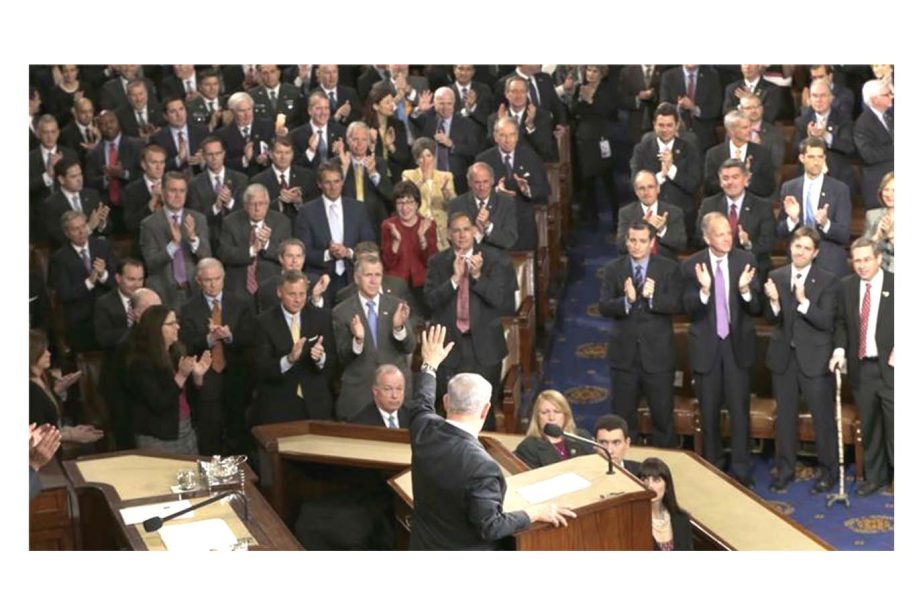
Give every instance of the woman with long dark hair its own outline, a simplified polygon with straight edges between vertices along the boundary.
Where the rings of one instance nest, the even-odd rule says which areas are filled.
[[[391,180],[398,181],[401,177],[402,171],[412,166],[411,152],[406,137],[405,127],[397,118],[395,114],[397,104],[404,104],[404,100],[396,101],[388,82],[383,81],[375,84],[370,91],[365,107],[364,120],[369,127],[372,146],[375,156],[384,160]]]
[[[171,453],[196,455],[198,450],[195,431],[192,425],[190,404],[187,394],[190,375],[196,387],[201,387],[204,375],[211,365],[211,353],[206,350],[198,360],[193,356],[186,356],[184,346],[177,340],[180,326],[175,313],[166,306],[158,305],[147,309],[133,330],[127,364],[127,382],[132,395],[130,403],[135,424],[136,441],[139,448]]]
[[[656,494],[651,504],[652,516],[652,530],[654,549],[662,551],[686,551],[693,550],[690,516],[677,503],[672,475],[668,466],[659,458],[651,457],[643,460],[637,477]]]

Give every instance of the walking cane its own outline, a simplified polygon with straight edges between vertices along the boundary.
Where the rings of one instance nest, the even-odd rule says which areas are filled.
[[[838,442],[839,484],[839,493],[828,495],[827,500],[827,507],[830,509],[835,502],[843,502],[848,509],[850,505],[849,499],[845,491],[844,447],[843,441],[842,428],[841,378],[841,371],[838,365],[835,370],[836,382],[836,418]]]

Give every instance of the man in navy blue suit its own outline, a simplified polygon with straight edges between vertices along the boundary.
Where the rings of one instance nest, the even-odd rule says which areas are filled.
[[[353,267],[353,249],[358,242],[375,240],[375,236],[370,224],[365,206],[359,202],[342,196],[343,184],[342,168],[335,162],[327,162],[318,168],[318,182],[322,193],[321,197],[305,204],[299,211],[295,223],[295,236],[304,243],[307,272],[320,275],[327,273],[331,280],[324,299],[329,305],[333,305],[338,290],[346,286],[352,277]]]
[[[163,114],[167,125],[151,137],[151,141],[163,147],[167,154],[166,161],[166,169],[197,172],[201,170],[204,163],[204,158],[201,149],[201,142],[208,135],[208,131],[205,127],[187,123],[187,112],[185,100],[178,96],[165,101],[163,107]]]

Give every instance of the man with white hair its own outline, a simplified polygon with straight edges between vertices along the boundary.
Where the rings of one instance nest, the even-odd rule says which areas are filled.
[[[863,172],[862,193],[866,210],[879,207],[877,192],[882,177],[894,169],[894,116],[889,110],[895,100],[890,86],[878,80],[870,80],[864,84],[862,91],[863,101],[867,107],[855,122],[854,131],[854,141],[859,155],[864,163]]]
[[[270,120],[254,118],[254,103],[252,97],[245,92],[237,92],[230,97],[227,104],[232,113],[233,119],[231,123],[214,132],[224,142],[226,153],[226,165],[232,169],[243,172],[252,177],[269,164],[269,146],[274,136],[273,124]]]
[[[727,137],[724,143],[714,146],[706,152],[704,171],[704,195],[709,196],[721,193],[718,168],[729,159],[736,159],[742,161],[749,172],[750,179],[747,187],[749,191],[758,196],[766,198],[770,197],[776,189],[775,176],[776,169],[773,164],[770,151],[757,143],[752,143],[751,120],[743,111],[734,110],[725,114],[724,123]]]
[[[451,87],[439,87],[434,94],[422,93],[419,105],[410,118],[417,131],[417,137],[429,137],[437,142],[436,160],[437,170],[453,172],[456,193],[461,195],[465,187],[464,177],[467,169],[481,149],[481,142],[474,122],[455,111],[455,94]]]
[[[501,469],[478,441],[478,435],[490,410],[491,386],[482,376],[470,373],[461,373],[452,378],[444,398],[446,418],[439,417],[434,410],[436,371],[455,344],[444,345],[446,331],[443,326],[435,326],[422,333],[422,362],[416,395],[410,411],[412,459],[411,467],[414,492],[414,509],[409,548],[419,550],[492,550],[501,547],[499,540],[526,529],[534,522],[547,522],[556,526],[567,525],[567,518],[577,517],[570,509],[550,503],[532,506],[520,511],[503,512],[503,502],[506,486]]]

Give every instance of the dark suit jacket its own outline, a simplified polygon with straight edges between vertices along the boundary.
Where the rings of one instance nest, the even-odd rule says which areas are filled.
[[[224,166],[222,182],[231,189],[234,201],[230,211],[222,208],[219,214],[215,214],[213,207],[217,197],[207,170],[195,175],[188,185],[187,196],[187,207],[205,215],[209,229],[209,235],[212,240],[212,251],[217,252],[217,241],[220,236],[221,228],[224,219],[232,213],[243,209],[243,193],[249,183],[248,177],[243,173]]]
[[[55,290],[62,309],[68,342],[74,352],[97,349],[96,339],[93,330],[93,310],[97,299],[109,291],[115,284],[115,274],[116,264],[108,242],[103,239],[91,237],[88,241],[89,255],[91,262],[97,258],[105,259],[108,276],[106,283],[97,282],[92,290],[88,290],[85,283],[88,273],[80,256],[69,243],[53,254],[49,263],[49,287]]]
[[[306,247],[305,258],[306,271],[322,274],[327,273],[332,276],[336,275],[335,267],[336,259],[324,262],[324,253],[328,248],[332,240],[324,201],[322,197],[304,204],[296,217],[294,236],[302,240]],[[371,227],[365,206],[361,203],[342,196],[340,212],[343,217],[344,245],[353,248],[359,241],[375,241],[375,235]],[[346,266],[345,273],[349,281],[352,277],[353,263],[348,259],[344,259]]]
[[[660,199],[686,210],[695,208],[694,197],[702,182],[702,165],[700,155],[697,149],[690,146],[682,137],[675,137],[672,148],[673,158],[677,171],[674,179],[667,178],[660,188]],[[640,170],[646,170],[656,174],[660,172],[661,166],[658,157],[658,142],[656,138],[643,140],[635,146],[630,163],[630,168],[632,176]]]
[[[130,102],[120,77],[114,77],[103,84],[100,90],[98,104],[97,106],[99,110],[112,110],[114,111],[123,106],[129,106]],[[157,91],[152,80],[146,77],[142,78],[147,86],[149,105],[158,106]],[[81,69],[81,73],[85,72]]]
[[[770,272],[770,277],[779,292],[780,311],[777,316],[766,299],[765,315],[768,322],[775,325],[767,348],[766,363],[771,371],[779,373],[785,372],[791,359],[795,359],[802,374],[809,377],[818,377],[828,373],[828,363],[833,351],[833,336],[837,297],[838,280],[835,275],[821,268],[811,267],[804,282],[806,296],[810,303],[807,312],[803,314],[796,309],[798,305],[792,290],[792,266],[786,265]]]
[[[363,407],[357,414],[346,420],[350,423],[381,427],[387,427],[387,424],[382,420],[380,412],[374,402]],[[409,412],[406,406],[401,406],[397,412],[397,421],[399,428],[409,428]]]
[[[509,285],[509,281],[515,280],[515,273],[511,272],[512,266],[506,257],[492,250],[475,247],[475,253],[483,254],[484,262],[479,281],[469,278],[469,307],[470,333],[472,337],[475,357],[479,364],[492,365],[500,363],[508,353],[501,320],[502,312],[514,290]],[[453,289],[451,280],[455,255],[451,247],[430,257],[424,291],[425,301],[432,311],[432,323],[446,326],[447,331],[446,342],[458,340],[462,336],[456,326],[457,289]],[[450,368],[460,363],[460,351],[454,348],[445,361],[445,365]]]
[[[721,115],[722,105],[722,93],[718,75],[712,68],[699,66],[696,72],[694,102],[699,109],[699,115],[691,115],[691,125],[686,125],[697,135],[700,148],[704,151],[716,144],[715,127]],[[669,102],[676,105],[679,97],[687,94],[685,74],[683,67],[679,66],[664,71],[660,80],[660,101]],[[686,116],[685,123],[690,116]]]
[[[226,153],[225,158],[225,165],[237,171],[242,172],[253,177],[271,163],[262,166],[256,161],[261,151],[261,142],[265,144],[267,153],[275,135],[274,124],[268,120],[255,117],[251,126],[249,140],[254,142],[253,155],[246,167],[243,161],[243,155],[246,144],[239,127],[234,122],[215,131],[215,135],[221,138],[225,146]]]
[[[482,238],[481,242],[502,250],[511,249],[518,242],[517,203],[513,197],[491,190],[486,206],[490,216],[490,221],[493,225],[490,232]],[[469,191],[450,201],[447,205],[449,219],[454,212],[459,211],[467,213],[472,221],[476,220],[479,210],[478,204],[473,192]]]
[[[610,172],[615,161],[614,150],[617,133],[613,128],[618,122],[618,98],[617,87],[613,80],[606,78],[599,84],[591,102],[584,101],[575,93],[571,102],[571,116],[577,120],[574,135],[577,147],[576,154],[579,160],[579,168],[581,177],[588,181],[604,173]],[[606,140],[610,147],[610,156],[603,158],[601,148],[601,140]]]
[[[390,117],[387,122],[387,126],[377,128],[379,136],[375,141],[374,152],[376,159],[384,160],[383,152],[384,139],[380,136],[386,134],[388,128],[393,128],[396,136],[394,152],[389,152],[387,158],[387,168],[391,180],[395,181],[399,179],[403,171],[414,167],[415,163],[413,159],[411,149],[405,137],[406,133],[404,125],[395,117]]]
[[[125,336],[129,329],[127,319],[127,314],[117,287],[114,283],[110,290],[96,299],[94,310],[94,332],[98,346],[107,351],[112,351]]]
[[[849,188],[842,182],[825,174],[821,190],[821,200],[814,208],[826,205],[831,223],[828,232],[817,229],[821,238],[820,251],[813,264],[823,268],[840,277],[848,274],[847,251],[850,235],[852,201],[849,195]],[[787,196],[794,196],[799,203],[803,202],[804,175],[786,181],[779,192],[782,203]],[[777,236],[787,240],[790,235],[787,225],[787,217],[783,207],[780,211],[776,229]],[[803,209],[799,221],[792,232],[804,223]]]
[[[208,108],[206,100],[201,96],[186,103],[188,123],[208,129],[211,119],[211,113]],[[218,95],[217,100],[217,111],[228,109],[227,104],[227,96]],[[219,119],[216,125],[216,128],[223,126],[219,114]]]
[[[222,223],[217,252],[217,257],[222,261],[226,271],[226,288],[239,295],[247,295],[246,286],[247,270],[252,260],[250,256],[250,240],[251,222],[247,212],[242,209],[228,215]],[[256,277],[258,285],[269,278],[279,275],[281,268],[278,259],[279,245],[282,240],[291,237],[291,225],[287,217],[279,212],[268,211],[263,223],[272,230],[269,242],[265,250],[259,251],[256,256]]]
[[[126,186],[140,176],[142,171],[140,166],[141,152],[145,143],[139,139],[122,134],[117,151],[117,159],[123,168],[123,176],[117,179],[123,192]],[[104,181],[104,174],[107,163],[107,143],[101,139],[87,154],[86,158],[85,179],[85,185],[97,189],[103,197],[105,202],[110,205],[108,186]]]
[[[42,203],[58,189],[57,179],[52,172],[52,187],[46,187],[43,177],[46,169],[40,146],[29,151],[29,187],[30,203],[33,213],[39,212]],[[57,150],[61,155],[63,159],[80,160],[76,151],[59,143]]]
[[[652,71],[648,87],[654,90],[653,98],[646,100],[637,100],[637,94],[642,90],[646,89],[642,65],[626,65],[621,68],[618,77],[617,87],[619,104],[621,108],[628,111],[628,135],[631,143],[636,143],[640,140],[641,134],[652,129],[653,113],[659,102],[661,67],[655,65]]]
[[[140,124],[139,126],[136,110],[129,104],[118,107],[115,111],[116,115],[123,133],[135,138],[140,138]],[[165,124],[161,108],[149,99],[146,110],[146,117],[148,125],[162,129]]]
[[[475,123],[456,112],[451,119],[448,136],[454,144],[448,153],[449,170],[453,173],[455,184],[456,193],[461,194],[467,186],[466,177],[467,169],[474,161],[475,156],[481,151],[481,142]],[[437,116],[435,110],[432,109],[416,117],[411,117],[411,121],[415,127],[418,137],[424,137],[435,138],[441,118]]]
[[[310,121],[293,129],[290,133],[294,151],[294,164],[316,170],[320,163],[320,156],[316,152],[312,160],[307,159],[308,142],[314,131]],[[338,123],[333,121],[328,121],[324,135],[327,147],[327,161],[336,157],[333,147],[336,141],[342,138],[345,148],[346,144],[346,130]]]
[[[679,512],[671,515],[671,523],[673,534],[673,551],[690,551],[694,550],[691,522],[687,514]],[[659,551],[660,549],[655,540],[653,543],[653,549]]]
[[[72,120],[61,129],[61,135],[59,140],[59,144],[72,150],[76,153],[83,167],[85,167],[87,150],[80,145],[83,143],[89,143],[89,141],[85,140],[77,125],[75,120]]]
[[[557,162],[559,158],[557,143],[553,133],[553,119],[551,113],[544,109],[537,108],[534,122],[534,131],[527,130],[524,110],[520,127],[519,143],[526,143],[536,152],[543,162]],[[487,119],[486,147],[490,148],[496,145],[493,139],[493,129],[499,114],[495,110]]]
[[[248,92],[253,99],[253,108],[254,118],[270,121],[274,126],[277,114],[282,113],[286,114],[286,126],[294,126],[293,122],[303,116],[306,105],[305,101],[297,87],[292,84],[281,82],[279,86],[275,109],[273,107],[267,89],[263,86],[252,87]]]
[[[450,86],[455,96],[455,112],[460,114],[474,122],[480,135],[485,135],[492,130],[489,126],[487,120],[491,113],[495,112],[498,106],[489,87],[483,83],[472,80],[467,87],[475,92],[476,99],[474,111],[469,114],[465,108],[464,101],[457,83],[453,81]]]
[[[543,437],[525,437],[513,453],[533,469],[552,464],[562,461],[555,446]],[[596,449],[590,445],[577,441],[567,441],[567,446],[570,457],[594,454]],[[576,434],[585,438],[592,439],[591,435],[584,430],[577,429]]]
[[[190,167],[188,160],[177,166],[178,149],[169,126],[165,126],[150,138],[150,142],[162,146],[166,151],[166,170],[182,170]],[[185,128],[185,138],[187,142],[187,152],[189,157],[193,156],[200,147],[201,141],[209,135],[208,128],[188,122]],[[204,168],[204,159],[203,165],[192,170],[196,172]]]
[[[755,195],[767,198],[772,195],[776,188],[775,174],[776,170],[773,164],[770,151],[759,144],[747,143],[746,158],[750,165],[750,180],[747,190]],[[704,196],[710,196],[720,193],[721,189],[718,174],[720,165],[731,157],[731,146],[729,140],[714,146],[706,152],[704,176]]]
[[[378,308],[377,347],[373,342],[366,316],[368,308],[360,303],[357,293],[335,306],[332,312],[335,344],[339,364],[342,369],[342,389],[336,404],[336,417],[340,420],[348,420],[363,407],[373,401],[370,386],[374,379],[374,372],[381,364],[393,364],[401,368],[406,383],[412,383],[407,357],[417,347],[411,319],[405,325],[405,338],[400,342],[394,337],[392,322],[401,300],[389,294],[381,293]],[[353,338],[349,328],[350,322],[355,315],[359,315],[365,330],[362,352],[358,355],[354,353],[352,345]]]
[[[878,187],[883,176],[894,170],[894,137],[870,110],[864,110],[855,123],[853,135],[857,153],[864,163],[863,172],[862,192],[866,209],[880,206],[877,199]]]
[[[782,98],[783,94],[782,89],[761,77],[757,83],[755,93],[762,101],[764,112],[762,121],[773,122],[778,118],[783,106]],[[734,92],[739,88],[745,88],[745,82],[743,78],[731,83],[726,87],[724,93],[723,114],[736,109],[740,101]]]
[[[380,234],[381,224],[394,209],[392,204],[393,196],[393,182],[388,176],[386,165],[381,159],[376,158],[375,165],[380,177],[377,187],[373,182],[368,171],[364,168],[362,178],[363,198],[361,202],[365,207],[368,219],[375,237],[374,241],[380,245]],[[344,198],[348,198],[357,201],[356,170],[354,165],[350,164],[344,179],[342,194]],[[340,158],[335,158],[335,162],[340,162]]]
[[[674,260],[678,260],[678,254],[687,248],[687,239],[682,209],[676,206],[662,201],[658,201],[658,215],[668,214],[667,229],[663,237],[656,237],[659,255]],[[626,253],[626,242],[630,225],[644,220],[643,207],[640,202],[636,201],[620,208],[618,214],[618,222],[616,244],[620,253]]]
[[[64,213],[73,209],[72,205],[61,191],[57,190],[54,194],[50,195],[44,203],[45,219],[42,223],[53,247],[64,245],[67,241],[61,226],[61,218]],[[102,201],[98,192],[91,188],[84,188],[79,194],[82,211],[88,219],[92,212]],[[112,224],[108,222],[101,232],[98,228],[94,233],[94,236],[100,236],[107,235]]]
[[[749,236],[751,244],[749,251],[755,256],[760,274],[760,279],[764,280],[771,267],[771,254],[776,240],[775,235],[775,222],[773,218],[772,204],[768,200],[755,196],[747,189],[738,214],[738,228],[743,228]],[[701,230],[701,222],[706,214],[712,212],[720,212],[728,216],[728,203],[726,195],[722,192],[703,200],[699,210],[696,226],[695,247],[700,248],[706,247]],[[735,247],[744,250],[739,241],[739,237],[735,237]]]
[[[858,355],[858,348],[860,317],[860,301],[864,293],[859,276],[852,273],[839,281],[837,310],[834,334],[834,347],[845,349],[848,377],[854,390],[861,389],[860,370]],[[889,272],[882,270],[884,277],[877,315],[875,339],[878,353],[877,359],[885,385],[893,390],[894,384],[894,368],[887,363],[894,348],[895,298],[894,275]]]
[[[844,182],[849,186],[854,186],[854,178],[850,159],[856,154],[853,132],[853,124],[851,115],[844,116],[837,108],[831,108],[827,119],[826,132],[833,138],[826,150],[826,160],[830,175]],[[795,133],[792,144],[794,160],[798,160],[800,142],[807,137],[807,127],[809,123],[816,122],[817,118],[813,109],[808,108],[794,121]],[[799,164],[799,170],[803,171],[803,166]]]
[[[281,191],[281,185],[274,167],[270,166],[250,179],[250,184],[258,183],[264,185],[268,189],[270,200],[270,209],[283,213],[293,225],[299,208],[292,204],[285,203],[279,199]],[[319,196],[320,194],[314,172],[308,168],[292,165],[289,172],[288,188],[301,187],[302,193],[302,204],[306,203]]]
[[[332,119],[339,108],[343,106],[346,102],[350,102],[350,113],[341,121],[335,122],[340,124],[344,127],[348,126],[351,122],[356,121],[361,119],[362,111],[362,106],[357,91],[353,88],[338,83],[335,92],[335,106],[331,105],[330,113]],[[323,88],[318,85],[312,92],[318,91],[324,92]]]
[[[611,367],[622,370],[632,370],[635,360],[636,350],[640,349],[641,365],[646,372],[661,372],[673,369],[675,362],[672,321],[672,315],[679,312],[682,287],[678,266],[675,262],[659,256],[651,255],[647,265],[646,277],[655,280],[655,290],[651,301],[640,297],[640,288],[636,301],[626,307],[625,280],[633,277],[632,259],[626,254],[605,266],[598,310],[602,316],[613,319],[608,344],[608,359]]]
[[[139,232],[141,220],[142,220],[152,213],[149,204],[151,197],[151,193],[148,187],[144,174],[126,186],[122,196],[125,226],[130,233],[136,234]]]
[[[540,109],[548,111],[552,116],[554,125],[568,125],[568,116],[566,108],[556,93],[554,81],[548,73],[538,72],[533,75],[537,86],[539,101],[534,102]],[[500,103],[508,104],[504,94],[507,79],[517,74],[515,70],[497,80],[494,89],[494,98]]]
[[[530,524],[528,515],[522,511],[503,513],[503,506],[506,484],[500,468],[475,437],[448,423],[434,412],[435,378],[427,373],[418,376],[418,389],[410,410],[410,421],[412,456],[412,478],[414,489],[414,509],[410,543],[410,549],[427,550],[497,549],[500,539],[526,529]]]
[[[125,381],[128,387],[128,400],[129,412],[133,420],[135,434],[149,435],[164,440],[174,440],[178,438],[179,416],[179,400],[182,390],[175,382],[173,370],[156,369],[148,360],[142,358],[130,362],[127,367]],[[194,387],[193,380],[190,376],[184,386],[189,394]]]
[[[230,341],[222,341],[228,371],[241,369],[244,360],[243,355],[253,344],[256,337],[257,326],[252,310],[252,301],[248,297],[236,295],[225,287],[221,300],[221,320],[223,325],[229,326],[232,336]],[[180,322],[180,338],[186,347],[187,353],[199,356],[206,350],[210,349],[207,338],[212,311],[209,300],[199,291],[187,302],[182,307],[179,314]]]
[[[705,249],[689,257],[681,266],[683,282],[683,307],[692,320],[688,336],[690,365],[695,373],[709,373],[714,367],[719,341],[716,331],[715,288],[715,278],[708,253],[710,249]],[[754,361],[756,348],[756,335],[753,317],[761,315],[762,300],[759,291],[759,279],[754,275],[750,285],[751,300],[745,302],[737,287],[739,279],[745,265],[757,267],[753,255],[735,248],[726,257],[728,261],[728,299],[731,343],[737,366],[748,370]],[[708,269],[712,280],[707,304],[702,304],[700,297],[700,287],[695,274],[695,264],[704,263]]]

